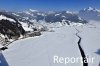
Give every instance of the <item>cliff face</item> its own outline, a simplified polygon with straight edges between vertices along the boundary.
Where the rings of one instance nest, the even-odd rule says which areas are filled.
[[[13,17],[11,15],[7,15],[7,14],[1,12],[0,15],[0,33],[4,35],[5,36],[6,35],[10,40],[13,36],[20,37],[20,35],[24,35],[25,31],[22,27],[20,23]]]

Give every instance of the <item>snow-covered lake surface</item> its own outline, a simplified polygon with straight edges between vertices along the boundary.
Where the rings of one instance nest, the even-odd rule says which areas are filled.
[[[89,57],[95,57],[94,62],[92,63],[88,63],[88,66],[99,66],[100,58],[100,50],[99,52],[100,48],[100,26],[99,26],[100,24],[94,24],[96,25],[91,25],[75,26],[65,26],[57,28],[54,28],[54,32],[43,32],[41,36],[33,37],[28,38],[19,40],[14,42],[10,45],[9,45],[7,50],[6,50],[1,53],[5,59],[6,63],[10,64],[8,65],[11,66],[83,66],[83,64],[81,63],[67,63],[66,65],[63,63],[54,63],[54,56],[65,57],[73,57],[78,58],[76,57],[81,57],[81,54],[77,43],[79,39],[76,35],[77,31],[75,30],[78,29],[80,31],[79,34],[82,39],[81,41],[81,45],[84,51],[86,56]],[[1,59],[1,63],[2,65],[2,61]],[[7,66],[6,64],[5,66]]]
[[[99,66],[100,60],[100,24],[99,23],[95,23],[92,25],[87,25],[83,27],[77,27],[77,28],[80,32],[80,34],[79,34],[82,38],[81,46],[82,46],[84,50],[87,57],[94,57],[95,58],[93,63],[91,63],[93,64],[89,63],[89,66]]]

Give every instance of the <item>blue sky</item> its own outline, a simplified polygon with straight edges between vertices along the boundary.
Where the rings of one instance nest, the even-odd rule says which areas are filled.
[[[73,11],[77,11],[81,9],[89,7],[89,6],[94,7],[98,9],[100,9],[100,0],[0,0],[0,9],[11,11],[20,11],[29,9],[33,9],[43,11],[61,11],[66,10]]]

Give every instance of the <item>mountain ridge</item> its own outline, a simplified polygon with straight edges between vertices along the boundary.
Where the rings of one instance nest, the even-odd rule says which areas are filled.
[[[95,8],[90,7],[86,8],[82,10],[80,10],[78,15],[82,18],[86,20],[93,20],[100,21],[100,10],[99,10]]]

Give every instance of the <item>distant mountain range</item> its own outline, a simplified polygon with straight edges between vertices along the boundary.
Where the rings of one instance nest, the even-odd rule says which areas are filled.
[[[100,21],[100,10],[99,10],[95,8],[90,7],[86,8],[82,10],[79,11],[79,16],[84,19],[87,20],[93,20]]]
[[[35,26],[37,26],[40,28],[39,26],[42,26],[42,28],[44,27],[42,23],[42,25],[40,24],[41,22],[50,23],[55,23],[60,22],[58,23],[70,25],[73,23],[81,23],[83,24],[88,23],[88,20],[100,20],[100,10],[94,9],[96,8],[88,7],[90,8],[86,8],[82,10],[80,10],[78,14],[76,14],[72,12],[67,11],[53,12],[54,11],[47,12],[43,12],[36,10],[29,9],[29,10],[21,12],[11,12],[3,10],[0,11],[0,33],[5,35],[9,36],[10,39],[12,35],[13,36],[20,36],[22,33],[22,36],[25,32],[26,31],[31,31],[29,30],[34,31]],[[36,22],[36,25],[35,24]]]
[[[88,7],[90,8],[86,8],[82,10],[80,10],[78,14],[71,12],[67,11],[53,12],[54,11],[47,12],[43,12],[36,10],[29,9],[29,10],[21,12],[11,12],[3,10],[0,10],[0,40],[3,39],[4,39],[5,42],[5,39],[17,39],[23,35],[24,35],[28,32],[39,31],[44,31],[49,29],[47,28],[48,26],[51,27],[53,26],[51,25],[56,26],[70,25],[74,26],[72,25],[82,25],[88,23],[88,20],[96,20],[100,21],[100,10],[98,10],[94,8]]]
[[[42,12],[35,10],[29,9],[28,11],[18,12],[9,12],[5,11],[3,12],[13,16],[14,17],[19,21],[24,22],[30,22],[28,23],[33,22],[35,22],[33,21],[39,22],[40,20],[51,23],[57,22],[61,22],[65,20],[67,23],[75,22],[76,23],[85,23],[87,22],[78,16],[78,15],[68,11],[54,12],[49,12],[45,13],[47,12]]]
[[[72,12],[67,11],[53,12],[54,11],[47,12],[43,12],[36,10],[30,9],[26,11],[20,12],[11,12],[3,10],[0,10],[0,18],[3,13],[4,16],[5,14],[7,18],[8,16],[6,15],[13,16],[11,18],[22,24],[23,21],[23,23],[27,23],[27,24],[29,28],[31,24],[31,26],[35,24],[33,23],[38,23],[42,21],[43,22],[50,23],[54,23],[58,22],[63,23],[63,22],[68,24],[66,25],[70,25],[72,23],[80,23],[84,24],[88,22],[88,20],[96,20],[100,21],[100,10],[99,10],[95,8],[89,7],[87,8],[86,8],[82,10],[80,10],[78,14],[76,14]]]

